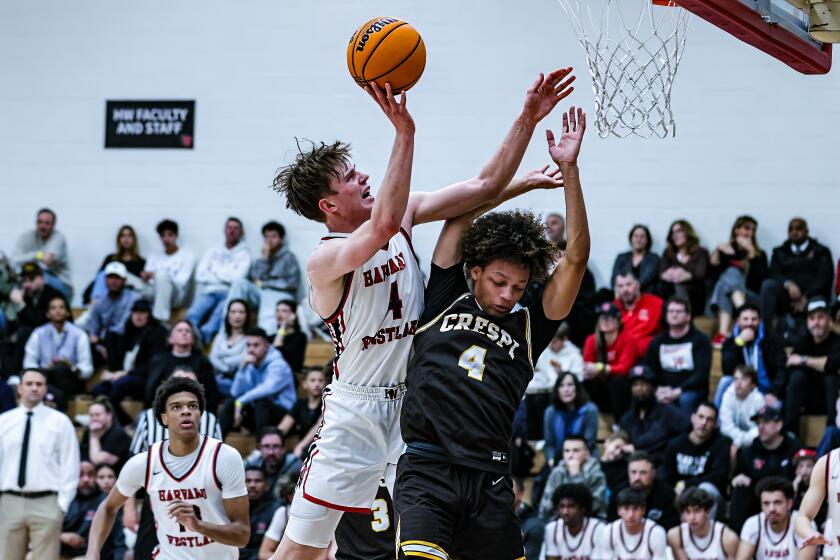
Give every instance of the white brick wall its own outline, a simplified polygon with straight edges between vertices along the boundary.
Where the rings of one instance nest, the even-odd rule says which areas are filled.
[[[348,76],[344,60],[345,43],[355,26],[373,15],[394,15],[409,20],[422,32],[428,48],[427,72],[408,101],[418,125],[414,188],[427,191],[474,174],[497,145],[520,108],[525,90],[538,71],[566,65],[575,65],[579,82],[570,101],[594,110],[585,60],[559,5],[551,0],[520,2],[493,0],[426,1],[254,0],[246,3],[199,0],[127,2],[44,0],[0,5],[0,250],[11,251],[17,233],[33,225],[35,208],[48,204],[59,213],[58,227],[69,237],[77,291],[89,281],[123,222],[139,229],[144,254],[158,247],[153,225],[165,215],[180,221],[184,245],[199,253],[220,240],[223,217],[233,213],[245,221],[252,250],[258,251],[260,225],[272,217],[289,226],[291,247],[303,261],[321,234],[321,227],[291,215],[268,186],[274,170],[293,154],[294,136],[352,141],[359,168],[370,172],[374,186],[382,179],[392,139],[390,125]],[[602,140],[591,130],[585,142],[581,165],[593,236],[592,264],[600,283],[608,276],[614,254],[626,247],[626,230],[636,220],[650,224],[660,251],[669,221],[682,216],[694,223],[708,247],[723,240],[735,215],[748,211],[760,219],[760,243],[768,249],[784,239],[787,218],[798,213],[809,219],[813,234],[840,252],[840,221],[835,219],[838,202],[837,145],[839,70],[824,77],[805,77],[696,19],[673,93],[679,135],[673,140]],[[195,151],[103,150],[104,109],[106,98],[196,99],[197,109]],[[560,193],[534,193],[517,203],[542,212],[563,208]],[[526,156],[525,167],[537,167],[547,160],[541,126]],[[426,225],[415,232],[420,255],[427,261],[439,228]],[[559,112],[547,121],[558,128]]]

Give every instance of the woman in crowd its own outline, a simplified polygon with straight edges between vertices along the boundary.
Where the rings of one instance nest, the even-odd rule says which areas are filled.
[[[237,369],[242,365],[247,354],[245,332],[251,322],[250,307],[244,299],[234,299],[229,302],[224,321],[224,327],[215,336],[212,343],[209,359],[214,368],[217,382],[221,395],[226,397],[230,396],[230,387]]]
[[[659,277],[660,257],[651,251],[652,239],[650,232],[647,226],[640,224],[636,224],[631,229],[628,237],[631,251],[619,254],[615,260],[611,277],[611,287],[615,288],[615,279],[620,271],[632,270],[639,279],[642,292],[655,293]]]
[[[630,389],[627,378],[629,371],[640,357],[638,341],[623,331],[621,312],[613,302],[605,302],[599,306],[595,332],[586,339],[583,352],[584,366],[583,376],[585,389],[601,410],[611,412],[617,421],[629,407]]]
[[[587,445],[594,456],[598,456],[597,441],[599,411],[597,407],[590,399],[581,383],[575,375],[568,371],[559,376],[555,385],[552,405],[547,408],[544,415],[545,455],[551,466],[562,460],[562,446],[567,436],[574,435],[582,436],[586,441]]]
[[[145,267],[146,261],[140,254],[139,244],[135,230],[129,225],[124,225],[119,229],[116,239],[116,251],[105,258],[94,280],[86,289],[84,295],[84,302],[91,304],[98,299],[107,294],[107,288],[105,282],[104,268],[109,263],[115,261],[123,263],[128,270],[127,285],[141,291],[144,284],[139,275]]]
[[[690,223],[681,219],[672,223],[667,239],[667,246],[660,261],[659,286],[660,296],[666,300],[673,295],[680,295],[690,300],[692,308],[699,316],[705,308],[706,290],[706,278],[709,259],[708,251],[700,245],[698,237]]]
[[[733,311],[748,301],[758,304],[761,285],[769,273],[768,260],[764,251],[760,248],[756,239],[757,221],[749,215],[738,216],[732,226],[729,241],[719,244],[708,260],[719,276],[711,295],[710,306],[718,315],[718,332],[712,343],[719,347],[730,333],[733,321]]]
[[[291,300],[280,300],[276,308],[276,314],[278,329],[274,337],[273,345],[279,350],[293,371],[298,372],[302,371],[307,343],[307,337],[300,329],[297,318],[297,303]]]

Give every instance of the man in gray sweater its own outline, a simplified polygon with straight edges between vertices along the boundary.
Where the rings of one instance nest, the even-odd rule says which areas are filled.
[[[539,511],[541,518],[547,521],[553,517],[555,510],[552,500],[556,488],[563,484],[580,484],[589,489],[593,496],[592,513],[593,517],[606,518],[606,505],[605,498],[607,486],[606,479],[597,458],[592,457],[585,440],[582,436],[573,435],[567,437],[563,443],[563,460],[552,471],[548,479],[540,504]]]
[[[20,269],[23,264],[30,261],[36,261],[44,269],[46,283],[62,292],[69,302],[72,298],[71,274],[66,240],[63,234],[55,229],[56,213],[46,207],[38,211],[35,229],[21,234],[16,243],[12,259],[16,268]]]

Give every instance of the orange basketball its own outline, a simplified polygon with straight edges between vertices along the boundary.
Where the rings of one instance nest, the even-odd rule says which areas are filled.
[[[375,82],[384,91],[386,83],[390,83],[394,94],[410,89],[418,81],[424,70],[426,57],[424,42],[417,31],[405,21],[390,17],[377,17],[366,22],[358,28],[351,38],[347,50],[347,60],[348,68],[356,83],[363,87],[370,82]]]

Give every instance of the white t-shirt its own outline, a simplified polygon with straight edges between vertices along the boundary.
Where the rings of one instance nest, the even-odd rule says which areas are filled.
[[[172,281],[178,288],[182,289],[186,288],[192,277],[195,266],[195,257],[192,252],[185,249],[179,248],[176,252],[170,255],[163,253],[158,253],[150,255],[145,266],[145,270],[149,272],[153,272],[157,275],[162,274],[168,274]]]
[[[558,377],[558,373],[552,362],[560,363],[561,371],[573,373],[578,379],[582,381],[583,369],[583,360],[581,352],[573,343],[566,341],[559,352],[553,352],[550,346],[545,349],[539,357],[535,366],[534,375],[526,390],[527,394],[552,391]]]
[[[289,506],[282,506],[275,511],[269,526],[264,535],[264,537],[280,543],[287,524],[289,519]]]

